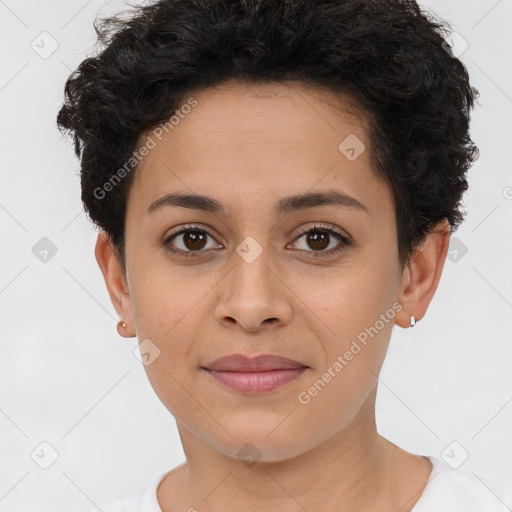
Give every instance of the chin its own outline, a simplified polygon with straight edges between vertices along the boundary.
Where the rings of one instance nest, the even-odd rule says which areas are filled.
[[[298,441],[304,441],[304,437],[295,439],[290,433],[285,430],[258,429],[254,428],[236,431],[232,429],[228,429],[232,436],[226,435],[223,440],[215,439],[211,439],[211,446],[223,453],[231,457],[239,459],[248,466],[250,466],[257,462],[262,463],[274,463],[284,461],[300,455],[309,449]]]

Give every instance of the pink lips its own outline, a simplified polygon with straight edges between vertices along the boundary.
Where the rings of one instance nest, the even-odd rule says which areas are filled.
[[[276,355],[266,354],[251,358],[238,354],[234,354],[216,360],[203,368],[216,379],[227,386],[242,393],[255,394],[270,391],[285,384],[297,378],[308,366],[293,360]]]

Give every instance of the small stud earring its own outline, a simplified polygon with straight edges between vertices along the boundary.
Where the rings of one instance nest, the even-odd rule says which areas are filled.
[[[414,327],[416,323],[415,317],[412,315],[411,314],[410,323],[410,327]]]
[[[125,322],[123,321],[119,321],[117,324],[117,330],[120,336],[125,337],[130,337],[130,335],[127,330],[127,326]]]

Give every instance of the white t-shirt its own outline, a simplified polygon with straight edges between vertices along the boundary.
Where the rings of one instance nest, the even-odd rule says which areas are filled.
[[[510,497],[496,484],[461,469],[455,470],[443,461],[431,456],[424,456],[430,460],[433,466],[427,485],[412,511],[415,512],[510,512]],[[157,499],[156,489],[166,475],[162,475],[155,479],[144,489],[125,495],[119,499],[107,505],[101,506],[102,512],[162,512]]]

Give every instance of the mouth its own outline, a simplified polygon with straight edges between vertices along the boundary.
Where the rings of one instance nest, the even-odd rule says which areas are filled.
[[[269,354],[265,354],[254,357],[248,357],[238,354],[233,354],[216,360],[201,369],[205,371],[217,381],[231,389],[246,394],[257,394],[271,391],[299,377],[309,366],[291,359]]]

